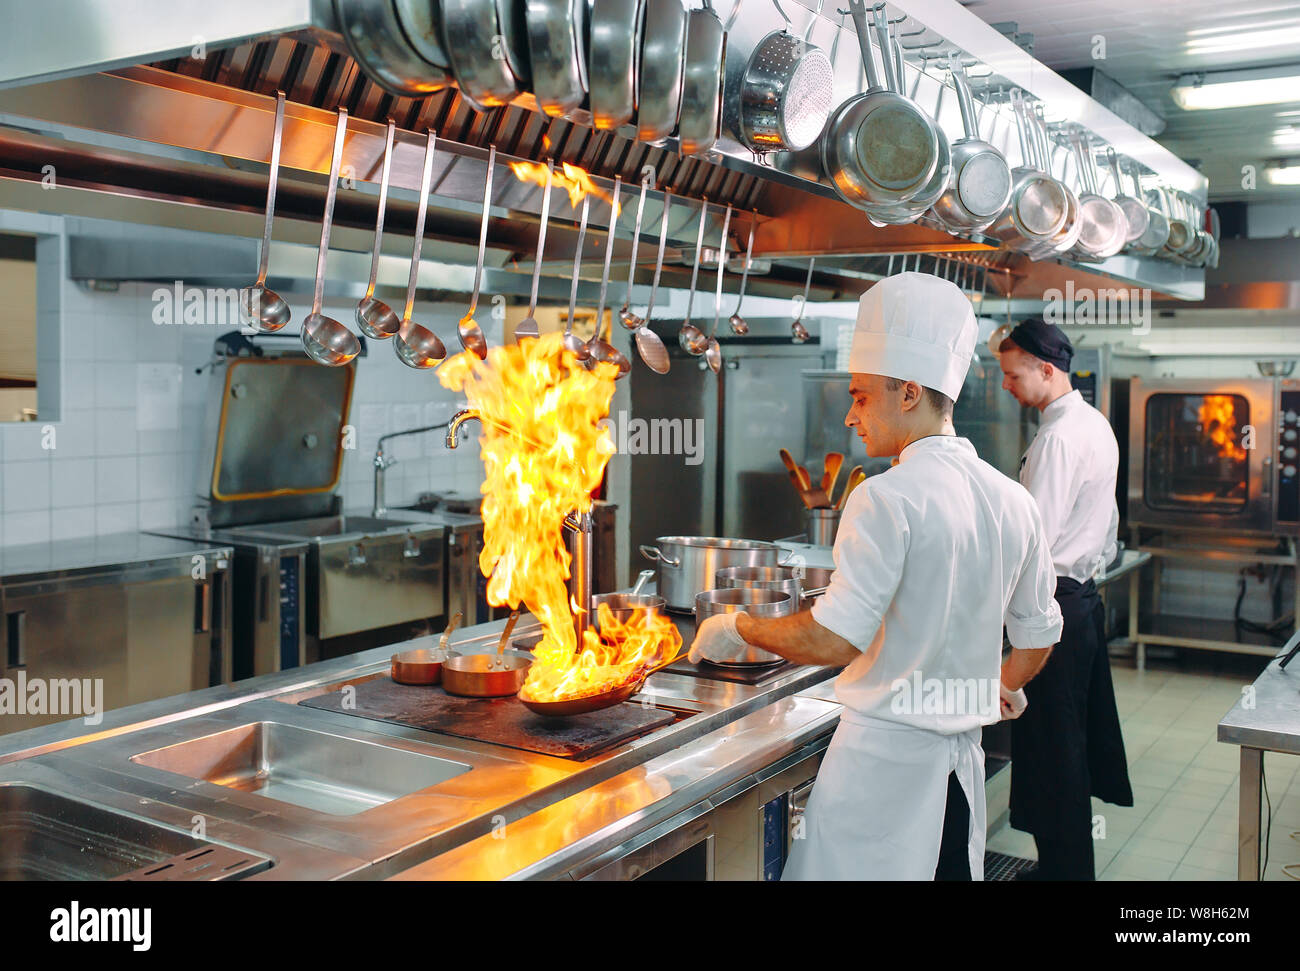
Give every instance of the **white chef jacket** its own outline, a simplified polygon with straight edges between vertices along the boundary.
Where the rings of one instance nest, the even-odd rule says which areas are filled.
[[[1036,505],[1025,489],[980,459],[968,439],[952,436],[928,436],[906,446],[896,466],[866,480],[847,500],[833,550],[835,570],[827,590],[811,610],[814,619],[864,652],[846,667],[835,683],[836,698],[853,713],[948,735],[967,732],[1000,719],[996,689],[1000,676],[1003,626],[1013,646],[1037,650],[1055,645],[1062,631],[1061,613],[1054,599],[1055,575]],[[937,685],[944,703],[928,704]],[[985,705],[967,704],[973,692]]]
[[[1046,406],[1037,432],[1022,460],[1019,479],[1037,503],[1057,576],[1068,577],[1082,583],[1096,575],[1116,554],[1118,517],[1115,494],[1119,455],[1117,440],[1107,419],[1083,399],[1079,391],[1073,390]]]

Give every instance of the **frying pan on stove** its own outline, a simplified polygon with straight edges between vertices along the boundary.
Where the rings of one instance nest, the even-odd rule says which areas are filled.
[[[548,702],[530,700],[520,693],[519,699],[524,705],[537,714],[554,717],[563,717],[601,710],[627,701],[641,690],[647,678],[682,656],[682,652],[678,651],[667,658],[659,661],[632,680],[611,690],[579,698]]]

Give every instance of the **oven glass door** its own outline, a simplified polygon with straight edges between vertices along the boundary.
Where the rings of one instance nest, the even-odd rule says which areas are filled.
[[[1244,514],[1251,499],[1248,455],[1242,433],[1251,422],[1249,399],[1237,393],[1152,393],[1145,405],[1145,501],[1149,508],[1177,512],[1226,515]]]

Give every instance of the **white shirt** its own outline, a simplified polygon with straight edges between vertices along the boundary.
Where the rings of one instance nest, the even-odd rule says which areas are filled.
[[[1057,576],[1069,577],[1083,584],[1115,556],[1118,513],[1115,494],[1119,455],[1116,437],[1107,419],[1074,390],[1053,401],[1043,410],[1040,426],[1022,460],[1019,479],[1038,505]]]
[[[1055,577],[1036,505],[1025,489],[980,459],[968,440],[949,435],[919,439],[903,449],[898,465],[866,480],[847,500],[833,550],[835,570],[825,595],[812,608],[813,619],[863,651],[836,679],[836,698],[852,712],[950,735],[999,721],[998,696],[1004,622],[1013,647],[1032,649],[1050,648],[1059,640],[1063,621],[1054,597]],[[936,686],[942,703],[933,705]]]

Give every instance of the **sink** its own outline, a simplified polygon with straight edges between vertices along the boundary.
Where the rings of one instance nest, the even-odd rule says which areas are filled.
[[[364,516],[328,516],[281,522],[260,526],[238,528],[232,532],[270,533],[308,539],[328,536],[359,535],[392,532],[401,532],[413,527],[425,529],[431,528],[428,523],[424,524],[393,519]]]
[[[390,746],[261,720],[211,735],[132,756],[132,762],[330,815],[354,815],[446,781],[471,770],[471,765]]]
[[[255,861],[263,868],[270,862],[244,854],[230,856],[226,848],[157,825],[23,783],[0,783],[0,880],[104,880],[156,869],[173,869],[175,857],[201,856],[214,851],[225,851],[227,860],[241,858],[246,865]]]

